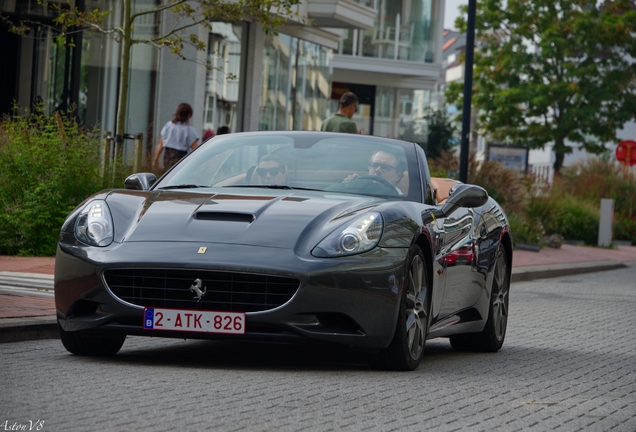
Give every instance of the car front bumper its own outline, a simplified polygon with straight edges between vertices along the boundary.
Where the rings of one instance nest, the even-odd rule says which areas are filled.
[[[63,330],[71,332],[111,331],[143,336],[217,339],[226,337],[265,340],[311,339],[337,343],[360,348],[377,349],[387,347],[393,337],[397,320],[399,294],[404,284],[404,265],[408,251],[404,248],[376,248],[369,252],[351,257],[331,258],[315,258],[309,253],[277,248],[209,243],[128,242],[103,248],[96,248],[78,245],[68,235],[69,243],[59,242],[56,258],[55,281],[55,296],[58,320]],[[143,329],[143,304],[133,304],[116,296],[108,285],[104,273],[110,269],[137,269],[193,271],[210,271],[283,277],[298,280],[298,288],[289,301],[270,310],[246,312],[246,334],[241,336],[232,336],[209,333],[152,331]],[[192,280],[181,287],[187,291]]]

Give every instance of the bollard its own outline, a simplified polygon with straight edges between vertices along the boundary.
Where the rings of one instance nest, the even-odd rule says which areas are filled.
[[[143,144],[143,133],[139,133],[137,134],[132,134],[116,135],[115,138],[115,156],[114,154],[115,161],[112,166],[112,181],[114,182],[117,175],[118,165],[124,164],[124,140],[134,140],[133,149],[133,169],[137,172],[141,171],[143,151],[142,142]]]
[[[104,137],[102,143],[102,148],[100,154],[100,175],[103,181],[106,175],[109,170],[111,155],[111,147],[113,138],[111,132],[104,132]]]
[[[135,135],[134,141],[133,156],[133,172],[137,173],[141,172],[142,168],[143,148],[143,134],[139,133],[140,134]]]
[[[598,247],[610,247],[612,243],[613,235],[614,199],[601,199],[600,219],[599,223],[598,242]]]

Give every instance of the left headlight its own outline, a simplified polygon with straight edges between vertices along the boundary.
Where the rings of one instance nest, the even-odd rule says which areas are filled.
[[[348,225],[342,228],[337,229],[326,237],[313,249],[312,254],[317,257],[335,257],[352,255],[362,253],[373,249],[378,243],[381,237],[384,225],[381,214],[377,212],[369,212],[358,218]]]
[[[86,205],[78,217],[75,227],[75,237],[83,243],[93,246],[104,247],[110,245],[113,240],[113,224],[111,215],[107,203],[103,200],[93,200]]]

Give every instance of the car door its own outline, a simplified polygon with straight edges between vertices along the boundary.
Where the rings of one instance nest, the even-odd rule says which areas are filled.
[[[446,274],[444,292],[438,318],[443,318],[470,307],[474,305],[483,293],[483,277],[475,269],[476,260],[475,215],[473,209],[460,208],[451,215],[438,221],[438,225],[441,244],[438,261]]]

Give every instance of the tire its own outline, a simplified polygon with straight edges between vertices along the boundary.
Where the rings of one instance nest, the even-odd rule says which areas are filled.
[[[427,267],[421,250],[418,246],[414,246],[409,254],[407,261],[405,282],[400,299],[400,305],[395,333],[392,341],[388,347],[373,355],[369,359],[369,364],[374,368],[404,371],[410,371],[417,368],[422,358],[429,327],[430,303],[430,297],[427,274]]]
[[[117,334],[111,335],[107,335],[95,333],[81,333],[64,331],[58,321],[58,328],[61,340],[66,350],[73,354],[85,356],[111,356],[117,354],[126,339],[126,335],[121,335]]]
[[[450,337],[451,346],[458,351],[489,352],[497,352],[502,346],[504,342],[507,326],[509,303],[510,280],[509,275],[509,265],[507,256],[501,249],[498,253],[495,265],[488,317],[486,324],[482,332],[478,333],[465,334]]]

